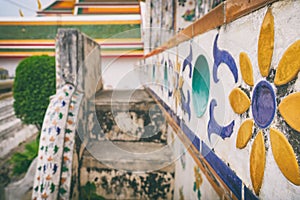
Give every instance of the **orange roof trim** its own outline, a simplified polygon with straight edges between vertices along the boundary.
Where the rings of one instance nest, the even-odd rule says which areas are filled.
[[[119,8],[101,8],[92,7],[88,8],[82,8],[82,14],[138,14],[140,13],[140,9],[139,7],[135,7]]]
[[[73,9],[73,8],[75,4],[75,2],[73,1],[60,1],[55,4],[56,5],[51,6],[51,9]]]

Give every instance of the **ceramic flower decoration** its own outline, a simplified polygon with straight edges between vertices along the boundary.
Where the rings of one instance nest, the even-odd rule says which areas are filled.
[[[258,45],[258,65],[260,73],[263,78],[255,84],[253,76],[253,71],[251,61],[245,52],[240,53],[240,69],[243,81],[249,86],[254,88],[251,99],[247,95],[242,89],[238,88],[233,89],[229,96],[231,106],[235,113],[242,114],[248,110],[251,105],[252,117],[243,121],[238,131],[236,143],[237,148],[242,149],[246,146],[254,133],[253,129],[254,125],[260,129],[254,139],[250,154],[250,175],[254,191],[258,195],[262,185],[265,167],[266,158],[264,137],[263,132],[268,133],[274,158],[282,174],[291,182],[296,185],[300,185],[300,175],[299,168],[293,148],[283,133],[271,126],[277,110],[278,109],[281,115],[289,126],[296,131],[300,133],[300,92],[293,93],[282,99],[280,103],[275,99],[275,88],[288,83],[292,80],[296,78],[300,68],[300,60],[299,56],[300,48],[300,39],[288,47],[278,64],[274,80],[274,84],[266,78],[270,72],[270,68],[274,46],[274,19],[270,7],[265,16],[261,27]]]
[[[194,178],[195,178],[193,190],[195,191],[193,192],[197,192],[197,196],[198,200],[202,199],[201,198],[201,194],[200,187],[202,185],[203,181],[202,176],[201,176],[199,167],[195,166],[194,169]]]
[[[173,84],[174,82],[173,89],[174,87],[173,96],[175,100],[175,109],[177,112],[177,108],[181,103],[181,97],[180,90],[182,89],[184,80],[183,81],[183,77],[178,74],[180,74],[181,66],[181,62],[180,62],[178,57],[178,53],[177,51],[176,58],[175,71],[174,75],[173,79],[174,77]]]

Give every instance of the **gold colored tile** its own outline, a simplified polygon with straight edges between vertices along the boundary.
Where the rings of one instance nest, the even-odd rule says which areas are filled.
[[[295,154],[292,147],[284,135],[284,134],[279,131],[275,129],[271,128],[270,131],[270,137],[272,150],[274,158],[279,168],[285,177],[291,182],[296,185],[300,185],[300,175],[299,168]]]
[[[300,92],[298,92],[289,95],[282,100],[278,107],[280,113],[287,123],[294,129],[299,132],[300,132]]]
[[[250,100],[246,94],[240,89],[238,88],[236,88],[232,90],[229,96],[229,98],[230,104],[235,113],[240,114],[241,114],[248,110],[250,106]]]
[[[256,194],[258,195],[260,191],[262,185],[264,174],[266,158],[265,153],[265,147],[263,135],[261,130],[259,132],[255,138],[255,139],[252,146],[250,157],[250,175],[252,183],[253,188]]]
[[[258,63],[261,75],[264,77],[268,76],[274,48],[274,17],[273,17],[271,9],[269,8],[265,16],[261,27],[259,39],[258,44]]]
[[[241,52],[239,58],[240,64],[240,68],[242,76],[242,77],[244,81],[247,85],[252,86],[254,85],[253,72],[253,70],[251,62],[247,54],[243,52]]]
[[[236,147],[240,149],[242,149],[246,146],[252,135],[253,127],[254,123],[253,119],[248,119],[243,122],[238,131],[238,133],[236,143]]]
[[[277,68],[277,69],[274,81],[275,85],[279,86],[287,83],[293,79],[297,76],[300,69],[300,58],[299,54],[300,50],[300,40],[298,40],[290,46],[289,47],[285,52],[281,59]]]

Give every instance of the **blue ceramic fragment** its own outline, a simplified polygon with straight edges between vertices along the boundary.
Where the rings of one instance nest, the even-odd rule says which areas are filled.
[[[59,135],[61,131],[62,130],[58,127],[56,127],[57,136],[58,135]]]
[[[188,114],[188,118],[190,122],[191,116],[190,100],[190,92],[188,89],[187,94],[187,100],[182,89],[180,89],[181,96],[182,110],[185,111],[183,112]]]
[[[253,92],[252,101],[252,112],[255,123],[261,128],[265,128],[269,126],[273,120],[275,114],[276,108],[276,104],[274,91],[272,87],[268,82],[263,80],[258,83],[255,88]]]
[[[173,93],[173,91],[172,90],[168,90],[168,97],[171,97]]]
[[[218,67],[219,67],[221,63],[223,63],[227,65],[232,73],[234,77],[235,83],[237,83],[238,79],[238,72],[236,64],[233,57],[232,57],[230,53],[224,50],[220,50],[217,45],[219,34],[217,34],[214,42],[213,53],[214,58],[213,73],[213,79],[215,83],[218,83],[219,80],[217,76]]]
[[[192,58],[193,60],[192,51],[192,46],[190,43],[190,52],[189,54],[185,59],[183,63],[183,67],[182,71],[185,71],[187,65],[188,67],[189,65],[189,78],[193,77],[192,76]]]
[[[153,82],[155,79],[155,75],[156,71],[155,73],[156,69],[156,67],[153,63],[152,70],[152,78]]]
[[[167,90],[168,86],[168,73],[167,62],[165,62],[164,67],[164,86]]]
[[[222,138],[222,139],[229,138],[232,134],[233,133],[234,121],[232,121],[229,125],[225,126],[223,126],[219,125],[217,121],[215,120],[214,113],[214,109],[216,105],[217,107],[217,103],[215,99],[213,99],[210,104],[210,119],[208,123],[208,129],[207,127],[209,141],[211,141],[211,136],[213,133],[216,134]]]
[[[168,59],[169,63],[169,68],[172,68],[173,70],[173,64],[171,60],[172,59]]]
[[[54,164],[53,169],[53,174],[55,174],[56,173],[58,168],[57,164]]]

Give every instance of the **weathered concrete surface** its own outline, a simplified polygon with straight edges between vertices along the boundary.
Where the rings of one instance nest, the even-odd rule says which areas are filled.
[[[6,91],[11,91],[12,87],[13,87],[14,81],[13,79],[0,79],[0,89],[1,93],[2,93]],[[2,75],[6,76],[3,78],[7,78],[8,76],[8,74],[1,74],[0,76],[4,76]]]
[[[171,163],[173,159],[172,151],[166,143],[166,122],[162,116],[162,113],[148,94],[140,90],[135,92],[131,91],[121,91],[97,93],[94,100],[95,93],[102,87],[101,79],[100,56],[100,48],[97,43],[75,30],[65,30],[61,29],[58,33],[57,38],[57,89],[64,87],[68,82],[75,86],[77,91],[84,94],[78,116],[77,131],[77,138],[67,138],[75,142],[74,155],[74,159],[67,159],[73,163],[72,179],[70,191],[70,198],[77,199],[80,197],[81,189],[87,182],[96,182],[101,178],[101,187],[97,182],[97,194],[103,195],[105,198],[140,199],[171,199],[173,195],[174,167]],[[86,153],[85,148],[95,153],[96,159],[89,154]],[[90,179],[93,175],[89,172],[95,172],[99,178]],[[63,148],[62,141],[56,144],[59,148]],[[131,171],[139,171],[142,173],[132,175]],[[112,140],[119,141],[111,145],[110,139]],[[124,149],[119,151],[115,149]],[[107,162],[110,166],[106,166]]]
[[[99,161],[94,158],[87,152],[85,152],[80,173],[81,186],[84,186],[88,182],[96,184],[96,193],[108,199],[172,199],[173,195],[174,181],[174,166],[172,165],[162,169],[150,172],[132,172],[111,168],[101,162],[103,158]],[[115,155],[115,153],[109,154],[111,149],[106,149],[106,159],[110,159],[115,164],[119,167],[123,165],[128,168],[140,170],[141,163],[142,157],[140,157],[141,160],[129,160],[129,157],[123,158]],[[156,166],[155,160],[146,160],[144,157],[145,164]],[[127,146],[128,148],[135,146],[125,141],[123,145]],[[162,156],[157,155],[156,159],[167,159]],[[141,149],[145,150],[148,147],[144,148],[137,148],[134,150]]]
[[[167,143],[167,138],[166,122],[161,111],[152,98],[143,90],[112,90],[96,92],[94,101],[99,125],[98,129],[92,130],[90,133],[86,148],[84,152],[80,170],[80,184],[83,188],[88,182],[96,184],[96,193],[108,199],[172,199],[173,195],[174,175],[174,162],[173,150]]]
[[[89,143],[88,151],[94,158],[103,164],[103,166],[110,168],[128,171],[139,171],[144,172],[160,170],[164,171],[173,172],[173,161],[174,161],[172,149],[167,145],[155,143],[131,142],[120,142],[102,141],[97,142],[93,142]],[[87,152],[83,155],[87,156],[89,155]]]
[[[94,94],[102,88],[101,63],[100,52],[100,48],[99,44],[87,36],[74,29],[59,29],[56,42],[56,68],[57,76],[56,74],[57,88],[62,87],[66,82],[71,83],[75,86],[77,91],[83,93],[83,97],[78,115],[76,137],[70,139],[75,143],[73,157],[70,161],[72,162],[72,178],[70,192],[70,199],[79,199],[79,193],[80,181],[79,177],[80,161],[82,158],[82,153],[89,138],[89,132],[94,129],[95,125],[94,121],[89,120],[95,115],[95,107],[92,101]]]
[[[88,98],[95,94],[95,93],[102,88],[101,66],[100,51],[100,47],[97,43],[87,36],[81,33],[76,29],[59,29],[57,34],[56,45],[56,87],[58,88],[62,87],[66,83],[71,83],[76,86],[79,91],[84,91],[87,97]]]
[[[5,188],[5,199],[8,200],[27,200],[31,199],[27,197],[30,195],[25,195],[26,193],[30,193],[31,191],[34,180],[33,178],[35,175],[36,168],[37,164],[37,158],[32,161],[32,162],[24,178],[16,182],[9,185]]]
[[[111,106],[119,106],[128,104],[129,105],[136,106],[137,103],[141,103],[145,104],[149,103],[153,103],[154,101],[149,95],[148,93],[143,90],[139,89],[141,90],[104,90],[100,91],[95,94],[95,104],[97,108],[101,108],[101,106],[105,106],[106,107],[110,105]]]
[[[0,158],[4,156],[21,143],[32,136],[37,133],[37,130],[35,126],[31,125],[27,126],[27,125],[22,124],[21,120],[17,118],[14,114],[13,103],[13,98],[5,98],[7,99],[0,100]]]
[[[99,123],[98,129],[94,130],[90,133],[90,139],[99,141],[103,140],[120,141],[134,141],[147,142],[166,143],[166,131],[165,120],[161,111],[152,98],[143,90],[111,90],[109,91],[102,91],[97,93],[95,99],[95,104],[97,116],[97,120]]]

